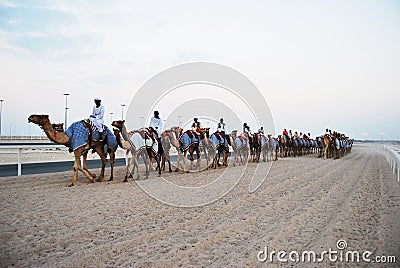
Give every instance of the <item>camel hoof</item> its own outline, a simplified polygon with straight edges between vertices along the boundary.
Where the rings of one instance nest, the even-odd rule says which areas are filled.
[[[124,182],[128,182],[128,179],[126,178],[122,181]]]
[[[113,177],[111,177],[110,176],[109,181],[113,181]]]
[[[132,173],[131,175],[130,173],[129,178],[133,178]]]
[[[66,186],[70,187],[73,187],[75,185],[72,183]]]

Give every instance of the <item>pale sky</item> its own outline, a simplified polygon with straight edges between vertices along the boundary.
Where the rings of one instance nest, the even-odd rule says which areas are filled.
[[[166,69],[176,65],[195,61],[214,62],[228,66],[247,76],[261,91],[269,105],[275,120],[276,129],[280,132],[284,128],[320,134],[328,127],[362,139],[365,131],[370,139],[380,139],[383,130],[385,139],[400,139],[400,1],[180,1],[107,1],[103,0],[67,1],[22,1],[0,0],[0,99],[4,99],[2,118],[2,134],[41,134],[39,127],[26,122],[31,113],[48,113],[53,122],[64,122],[65,92],[69,93],[68,123],[87,117],[91,112],[94,97],[100,96],[106,109],[106,124],[110,122],[110,112],[114,112],[113,119],[121,119],[121,103],[128,106],[135,93],[149,78]]]

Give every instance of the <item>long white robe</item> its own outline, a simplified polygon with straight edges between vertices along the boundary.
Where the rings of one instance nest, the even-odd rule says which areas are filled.
[[[103,129],[104,119],[105,109],[103,105],[101,105],[98,107],[94,106],[93,109],[92,114],[90,118],[90,120],[94,123],[100,133],[101,131],[102,133]]]
[[[158,138],[160,138],[162,134],[163,130],[163,123],[162,119],[158,118],[152,117],[150,121],[150,127],[151,127],[157,132]]]

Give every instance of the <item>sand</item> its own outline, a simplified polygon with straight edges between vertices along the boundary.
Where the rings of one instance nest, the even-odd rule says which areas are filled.
[[[255,193],[248,193],[248,186],[251,179],[250,169],[236,187],[224,197],[207,206],[192,208],[178,208],[161,203],[147,196],[133,180],[123,184],[124,167],[117,168],[115,181],[90,183],[81,174],[76,187],[67,188],[73,172],[65,172],[0,178],[1,207],[0,212],[0,266],[51,266],[64,267],[89,266],[186,267],[190,266],[237,267],[278,266],[278,261],[263,263],[257,260],[257,254],[267,246],[269,250],[303,251],[312,250],[318,251],[336,249],[337,240],[344,239],[351,250],[369,250],[375,255],[400,256],[400,186],[378,147],[373,145],[355,145],[352,153],[339,160],[318,160],[315,155],[281,159],[274,163],[267,179]],[[194,185],[212,180],[222,169],[193,174],[165,174],[167,178],[178,183]],[[319,266],[355,266],[348,263],[330,263],[326,260]],[[146,183],[157,183],[154,172]],[[314,267],[318,264],[288,264]]]

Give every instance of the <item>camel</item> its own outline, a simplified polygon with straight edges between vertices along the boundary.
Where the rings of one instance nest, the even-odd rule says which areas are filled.
[[[222,165],[227,167],[228,165],[228,158],[230,141],[230,137],[224,133],[220,132],[214,132],[208,140],[208,138],[204,139],[206,142],[209,153],[213,154],[213,160],[211,166],[215,168],[218,166],[220,166],[219,161],[222,153],[223,157],[223,160]],[[225,142],[226,140],[227,144]]]
[[[258,136],[258,141],[260,145],[260,153],[259,159],[262,153],[263,158],[263,162],[269,161],[268,160],[268,147],[269,145],[267,137],[263,134],[261,132]]]
[[[175,172],[179,171],[180,165],[180,159],[181,155],[180,144],[178,139],[180,130],[179,131],[179,127],[175,126],[165,131],[169,139],[171,145],[177,150],[178,154],[177,162],[177,166],[175,170]]]
[[[253,156],[253,162],[259,162],[261,151],[261,143],[259,140],[259,133],[256,133],[252,134],[252,141],[250,145],[252,154]]]
[[[249,154],[249,141],[247,135],[243,135],[243,134],[238,137],[237,134],[237,130],[233,130],[229,136],[230,136],[231,144],[233,148],[235,154],[235,158],[233,164],[235,166],[237,162],[238,164],[243,163],[243,165],[247,162]],[[243,153],[243,158],[242,156]],[[240,156],[240,161],[239,159]]]
[[[74,162],[74,173],[73,178],[69,186],[73,186],[76,184],[78,177],[78,171],[81,171],[89,180],[89,181],[93,182],[96,175],[92,173],[88,170],[86,165],[87,155],[87,149],[93,148],[97,152],[100,157],[102,162],[102,166],[100,175],[97,181],[102,181],[104,178],[104,172],[107,160],[103,151],[104,146],[106,143],[106,141],[92,141],[90,146],[88,141],[86,144],[77,148],[74,152],[75,161]],[[49,119],[49,115],[34,115],[29,116],[28,121],[29,123],[33,123],[39,125],[43,130],[48,138],[55,143],[64,145],[69,148],[71,143],[70,137],[67,136],[65,132],[60,129],[60,125],[54,125],[59,131],[55,130],[52,125]],[[111,172],[110,179],[111,181],[113,178],[113,174],[115,155],[115,150],[109,146],[107,146],[107,152],[109,153],[110,157]],[[81,154],[83,157],[83,167],[81,164],[81,159],[80,161]]]
[[[279,144],[280,148],[280,156],[281,158],[286,157],[290,155],[290,140],[287,136],[283,135],[278,135]]]
[[[323,149],[324,155],[324,160],[328,159],[327,158],[328,151],[330,146],[330,140],[328,136],[326,135],[325,135],[321,138],[323,139],[322,142]]]
[[[269,146],[268,146],[270,150],[270,159],[273,161],[277,161],[278,159],[279,142],[270,134],[268,134],[268,142]],[[275,155],[275,159],[274,156],[274,154]],[[275,151],[275,154],[274,153]]]
[[[138,156],[137,152],[135,152],[129,141],[124,139],[121,135],[120,129],[114,128],[114,133],[117,139],[118,145],[122,148],[126,150],[127,150],[127,155],[130,151],[132,156],[131,158],[128,162],[125,177],[123,182],[127,182],[129,177],[133,177],[134,173],[136,167],[138,174],[138,179],[140,178],[140,174],[138,162]],[[146,160],[147,154],[145,157],[143,154],[143,158],[145,162],[145,163],[149,160]],[[132,162],[134,162],[134,166],[132,172],[131,171]],[[146,174],[148,174],[147,165],[146,163]],[[141,153],[144,153],[144,150],[142,150]]]
[[[130,168],[133,161],[134,163],[134,168],[133,166],[132,177],[136,166],[138,173],[138,180],[140,177],[140,172],[138,166],[138,162],[137,160],[140,155],[144,159],[146,170],[146,178],[148,178],[149,173],[152,168],[152,162],[154,158],[157,163],[158,172],[160,176],[161,174],[160,161],[156,152],[152,148],[154,144],[150,145],[142,138],[141,134],[137,131],[132,131],[128,132],[126,129],[125,122],[124,120],[117,120],[112,122],[112,126],[116,127],[116,129],[122,134],[122,138],[116,130],[113,131],[117,135],[117,140],[121,148],[125,149],[131,152],[132,156],[131,160],[128,163],[127,169],[124,182],[126,182],[130,174]],[[135,144],[132,140],[140,141],[140,144],[142,144],[141,148],[135,148]]]
[[[162,151],[161,158],[161,170],[164,171],[165,169],[165,162],[167,161],[169,165],[169,172],[172,172],[169,152],[171,147],[171,143],[170,138],[166,131],[165,130],[162,134],[161,138],[161,142],[163,153]]]
[[[190,136],[190,130],[186,131],[181,134],[181,129],[178,127],[173,127],[172,126],[171,131],[175,133],[176,137],[179,137],[178,140],[180,144],[178,154],[178,159],[177,161],[178,165],[178,169],[180,165],[180,158],[183,153],[183,172],[185,173],[187,172],[186,167],[186,158],[188,151],[190,155],[191,166],[190,169],[191,170],[193,169],[194,153],[195,151],[197,155],[197,165],[200,172],[201,164],[201,160],[200,143],[200,139],[204,138],[205,137],[200,137],[198,142],[194,142],[190,144],[191,145],[184,149],[181,143],[181,138],[182,138],[186,135]],[[204,136],[204,132],[201,132],[201,135]]]

